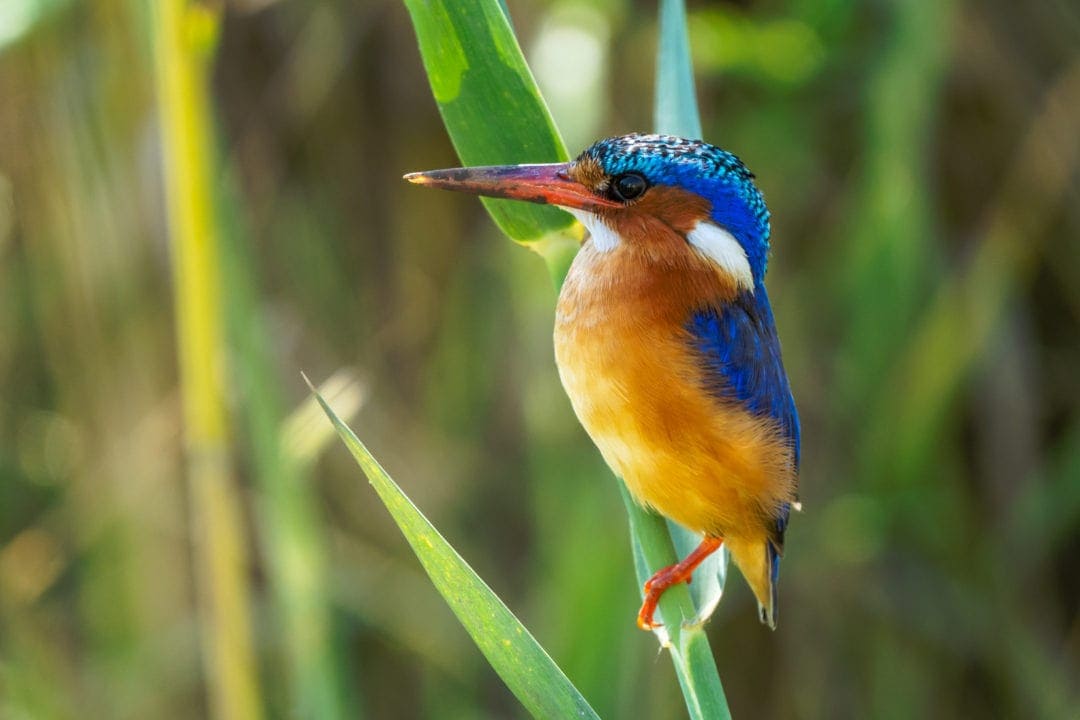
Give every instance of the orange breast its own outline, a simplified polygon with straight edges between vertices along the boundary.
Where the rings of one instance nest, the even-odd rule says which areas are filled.
[[[686,324],[694,310],[731,300],[734,290],[710,264],[687,247],[685,240],[669,230],[651,236],[649,247],[625,242],[609,252],[598,252],[587,242],[572,266],[559,299],[555,331],[555,350],[560,376],[577,415],[611,468],[623,478],[636,500],[691,529],[734,539],[762,536],[780,504],[795,499],[789,451],[772,420],[755,417],[738,404],[720,401],[705,389],[702,366],[695,360]]]

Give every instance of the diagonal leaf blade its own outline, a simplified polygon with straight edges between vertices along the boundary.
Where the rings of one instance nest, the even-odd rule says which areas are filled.
[[[524,58],[504,10],[496,0],[482,0],[467,3],[441,0],[404,0],[416,32],[425,69],[446,128],[462,163],[467,166],[522,163],[560,162],[568,159],[567,150]],[[523,242],[536,241],[552,233],[569,228],[574,222],[570,215],[555,207],[502,200],[482,199],[485,206],[502,231],[512,239]]]
[[[537,718],[597,718],[596,713],[532,635],[426,518],[385,471],[370,452],[309,383],[312,393],[391,514],[434,584],[493,668],[528,711]]]

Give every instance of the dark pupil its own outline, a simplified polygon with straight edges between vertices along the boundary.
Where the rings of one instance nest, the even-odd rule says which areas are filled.
[[[612,184],[613,193],[618,199],[626,201],[632,200],[640,196],[647,188],[647,181],[640,175],[632,173],[628,173],[615,178]]]

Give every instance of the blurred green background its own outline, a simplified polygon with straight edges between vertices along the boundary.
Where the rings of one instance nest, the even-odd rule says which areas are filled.
[[[1,0],[0,5],[0,717],[190,718],[218,713],[215,661],[199,651],[206,523],[224,523],[238,542],[237,624],[252,634],[228,667],[251,680],[238,717],[519,718],[521,711],[445,607],[347,453],[308,415],[301,369],[317,383],[332,377],[353,426],[417,503],[528,626],[603,717],[681,717],[686,712],[670,665],[633,622],[639,599],[617,485],[576,422],[555,376],[550,339],[554,288],[541,260],[500,236],[474,199],[408,188],[402,172],[456,164],[426,83],[406,9],[396,0],[224,0],[185,30],[218,45],[210,67],[218,164],[208,180],[222,232],[222,378],[230,422],[220,458],[231,497],[215,520],[186,478],[173,271],[166,215],[153,11],[137,0]],[[1080,9],[1073,3],[797,0],[689,4],[705,139],[737,152],[755,172],[774,215],[770,290],[803,423],[802,514],[793,518],[781,589],[780,629],[772,634],[757,623],[751,595],[735,573],[708,630],[733,713],[741,718],[1077,718],[1080,699]],[[573,154],[598,137],[650,128],[655,28],[653,2],[509,1],[519,39]]]

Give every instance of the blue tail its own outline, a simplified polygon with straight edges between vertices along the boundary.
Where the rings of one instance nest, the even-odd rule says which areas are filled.
[[[759,602],[759,607],[761,622],[775,630],[778,614],[778,584],[781,555],[787,526],[791,510],[791,503],[784,503],[775,524],[775,534],[765,542],[766,555],[767,593],[768,606]]]
[[[778,615],[778,583],[781,555],[772,541],[765,541],[768,577],[768,607],[759,602],[759,609],[761,622],[767,625],[772,629],[776,627]]]

